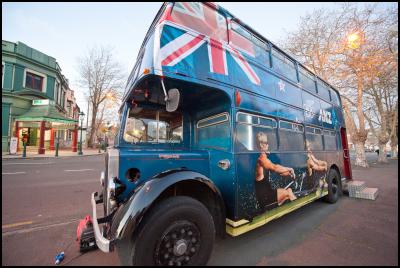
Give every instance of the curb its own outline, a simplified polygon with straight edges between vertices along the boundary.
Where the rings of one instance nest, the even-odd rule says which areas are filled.
[[[74,157],[82,157],[95,156],[102,155],[105,153],[99,153],[95,154],[91,154],[87,155],[87,154],[71,156],[59,156],[57,157],[53,156],[35,157],[28,156],[26,157],[22,157],[22,155],[18,157],[6,157],[2,156],[2,161],[17,160],[24,160],[28,159],[32,160],[53,159],[71,158]]]

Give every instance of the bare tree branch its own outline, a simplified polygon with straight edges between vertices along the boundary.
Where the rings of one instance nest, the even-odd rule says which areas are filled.
[[[113,98],[120,98],[121,94],[120,93],[126,80],[126,76],[120,64],[116,62],[112,53],[112,49],[108,47],[93,47],[88,51],[86,55],[78,59],[78,71],[80,75],[80,83],[82,87],[88,88],[89,100],[92,108],[91,125],[88,141],[88,146],[92,148],[94,135],[98,132],[100,126],[103,122],[104,110],[104,103],[109,96],[113,96]]]

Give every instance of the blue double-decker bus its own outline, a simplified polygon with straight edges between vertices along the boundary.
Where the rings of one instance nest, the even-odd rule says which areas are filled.
[[[272,221],[321,197],[329,203],[336,203],[347,182],[352,179],[345,125],[338,91],[303,65],[221,7],[210,3],[175,3],[163,3],[146,36],[135,65],[129,77],[120,111],[120,126],[114,146],[108,150],[105,160],[105,170],[101,176],[102,192],[92,194],[93,223],[97,246],[105,253],[117,249],[122,263],[138,265],[205,265],[211,254],[215,237],[227,235],[236,236]],[[104,204],[104,218],[97,217],[96,204]]]

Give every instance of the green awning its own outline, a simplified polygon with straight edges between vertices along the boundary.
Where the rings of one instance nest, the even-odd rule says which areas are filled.
[[[54,123],[54,128],[60,128],[58,129],[67,128],[72,128],[78,124],[78,120],[67,118],[61,113],[57,110],[55,106],[51,105],[39,105],[37,106],[33,105],[27,112],[21,115],[15,117],[16,121],[26,122],[43,121]]]

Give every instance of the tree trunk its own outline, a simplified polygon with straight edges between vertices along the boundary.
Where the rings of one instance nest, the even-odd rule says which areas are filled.
[[[397,158],[398,156],[398,141],[397,134],[393,134],[391,138],[391,143],[390,141],[391,149],[391,157],[393,158]]]
[[[378,158],[378,162],[381,163],[387,163],[388,161],[386,155],[386,144],[387,144],[389,140],[389,136],[388,134],[381,131],[381,132],[378,137],[379,154]]]
[[[89,137],[88,142],[88,147],[93,148],[93,137],[97,129],[95,124],[96,122],[96,117],[98,108],[97,107],[93,105],[92,113],[91,124],[91,128]]]
[[[387,163],[388,161],[386,155],[386,150],[385,152],[386,147],[386,143],[379,143],[378,146],[379,146],[379,150],[378,161],[380,163]]]
[[[397,158],[398,156],[398,150],[397,145],[395,146],[391,146],[391,157],[393,158]]]
[[[355,165],[367,168],[369,167],[368,163],[366,159],[364,145],[365,145],[365,141],[354,141],[355,146],[356,156]]]

